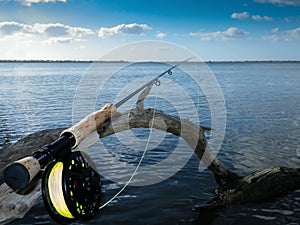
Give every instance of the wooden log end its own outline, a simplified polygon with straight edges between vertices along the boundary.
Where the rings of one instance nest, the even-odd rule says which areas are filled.
[[[291,168],[274,166],[266,169],[255,172],[249,175],[242,178],[238,184],[234,187],[228,188],[228,186],[220,187],[218,191],[218,194],[222,202],[227,205],[234,204],[239,204],[249,202],[260,202],[276,197],[280,196],[290,191],[296,190],[300,188],[300,168]]]

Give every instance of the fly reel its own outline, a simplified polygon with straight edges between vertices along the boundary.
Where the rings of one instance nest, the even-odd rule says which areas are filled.
[[[95,169],[92,168],[92,163],[89,164],[81,152],[72,152],[68,158],[62,161],[54,161],[48,164],[43,174],[42,183],[42,195],[45,206],[50,216],[57,222],[61,224],[68,224],[73,222],[76,220],[90,220],[99,212],[101,197],[101,187],[100,176]]]

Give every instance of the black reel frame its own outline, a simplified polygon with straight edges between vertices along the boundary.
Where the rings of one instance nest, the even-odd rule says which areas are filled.
[[[57,161],[53,161],[47,165],[42,177],[42,195],[45,206],[50,216],[57,222],[61,224],[69,224],[77,220],[87,221],[91,219],[99,212],[101,203],[101,185],[100,176],[97,171],[95,171],[79,151],[71,152],[70,156],[63,160]],[[50,174],[53,168],[58,162],[62,162],[63,164],[61,185],[65,203],[68,209],[74,218],[69,218],[62,215],[56,210],[50,197],[48,183]]]

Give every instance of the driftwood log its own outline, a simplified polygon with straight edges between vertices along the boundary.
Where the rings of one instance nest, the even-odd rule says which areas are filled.
[[[182,137],[196,154],[213,174],[217,183],[216,192],[216,201],[209,206],[212,210],[232,204],[240,204],[248,202],[257,202],[281,195],[288,191],[295,190],[300,188],[300,168],[293,168],[275,167],[269,168],[256,172],[244,177],[240,176],[226,168],[220,161],[215,158],[206,141],[203,131],[210,128],[202,127],[187,120],[181,120],[176,117],[168,115],[156,109],[153,127],[178,136],[185,134]],[[0,224],[4,224],[18,218],[22,218],[38,200],[41,194],[39,179],[37,179],[31,188],[24,193],[14,193],[3,181],[0,190]],[[149,93],[151,86],[140,95],[135,109],[121,113],[116,113],[112,120],[104,124],[97,129],[100,138],[119,132],[133,128],[148,128],[153,117],[153,113],[154,109],[144,109],[143,105],[144,99]],[[7,164],[27,155],[31,155],[33,151],[48,143],[54,141],[65,128],[59,128],[40,131],[26,137],[13,144],[4,147],[0,153],[0,182],[3,175],[3,170]],[[160,126],[163,120],[165,126]],[[194,140],[195,134],[198,140]],[[183,130],[189,132],[181,132]]]

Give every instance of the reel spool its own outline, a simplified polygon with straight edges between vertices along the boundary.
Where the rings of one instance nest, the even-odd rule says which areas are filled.
[[[48,164],[43,174],[42,181],[42,195],[45,206],[50,216],[57,222],[61,224],[68,224],[73,222],[76,220],[90,220],[99,212],[101,197],[101,187],[100,176],[96,170],[95,171],[79,151],[75,152],[72,152],[70,156],[63,161],[54,161]]]

